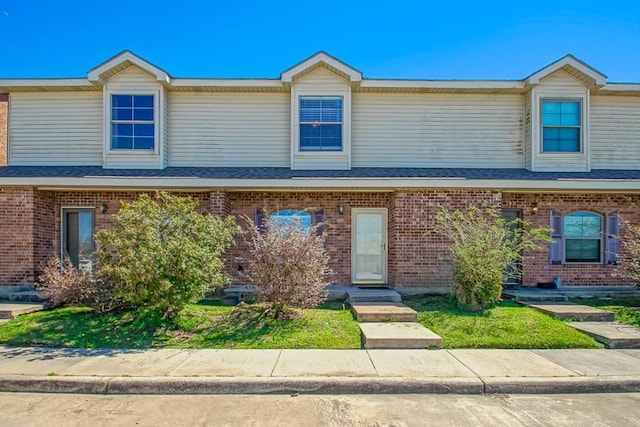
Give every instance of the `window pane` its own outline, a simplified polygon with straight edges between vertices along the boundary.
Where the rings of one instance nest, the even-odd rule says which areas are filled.
[[[560,114],[561,110],[560,102],[547,101],[543,101],[542,106],[542,110],[545,115],[548,113],[553,113]]]
[[[134,124],[134,134],[137,138],[139,136],[149,137],[153,137],[154,135],[154,125],[152,124]]]
[[[568,262],[600,262],[600,240],[593,239],[583,240],[579,240],[567,239],[565,242],[565,260]]]
[[[595,237],[599,238],[601,236],[602,228],[602,219],[597,215],[589,213],[574,213],[564,217],[564,233],[566,237],[579,237],[583,238],[587,237]]]
[[[133,137],[113,137],[112,140],[112,148],[115,149],[133,149]]]
[[[342,98],[300,98],[300,111],[299,118],[300,122],[336,122],[338,123],[342,121]]]
[[[134,120],[143,121],[153,121],[154,119],[154,110],[152,109],[135,109],[134,112]]]
[[[546,126],[557,126],[561,125],[561,115],[559,114],[545,113],[543,115],[543,125]]]
[[[116,123],[112,124],[112,136],[116,137],[119,136],[133,136],[133,124],[125,123]]]
[[[135,95],[134,98],[134,107],[144,107],[153,109],[154,106],[153,101],[154,97],[151,95]]]
[[[132,107],[132,103],[133,97],[130,95],[112,95],[112,108],[121,107]]]
[[[154,149],[154,138],[152,137],[136,137],[134,140],[133,148],[136,149],[145,150],[149,150]]]
[[[270,215],[270,219],[274,224],[278,224],[282,226],[294,226],[299,228],[308,232],[311,230],[312,222],[312,218],[311,214],[303,211],[291,210],[283,210]]]
[[[113,108],[112,111],[112,120],[132,120],[132,111],[131,109],[123,108]]]

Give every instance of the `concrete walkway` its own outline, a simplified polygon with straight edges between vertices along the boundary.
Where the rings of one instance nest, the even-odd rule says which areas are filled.
[[[446,393],[469,394],[492,393],[580,393],[640,391],[640,350],[284,350],[113,350],[18,348],[0,347],[0,392],[35,392],[125,394],[242,394],[265,393]]]

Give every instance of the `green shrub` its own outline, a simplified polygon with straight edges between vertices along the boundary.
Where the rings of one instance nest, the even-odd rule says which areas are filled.
[[[202,299],[206,291],[224,285],[227,279],[224,273],[224,264],[221,257],[233,242],[233,235],[236,230],[234,218],[223,219],[210,214],[201,214],[196,211],[200,201],[189,198],[175,196],[165,192],[159,192],[153,198],[145,193],[136,201],[122,204],[121,208],[114,216],[114,229],[100,231],[96,234],[100,275],[112,285],[113,298],[133,307],[146,307],[163,312],[165,317],[174,314],[187,304]]]
[[[505,272],[509,266],[509,274],[521,274],[519,266],[523,260],[523,249],[537,249],[537,242],[550,242],[549,234],[551,230],[547,228],[530,228],[530,223],[518,219],[509,222],[501,218],[498,211],[494,209],[487,209],[484,213],[472,205],[465,211],[449,211],[441,207],[437,215],[435,230],[450,240],[449,251],[454,267],[452,294],[457,300],[459,304],[475,311],[480,310],[500,300]]]
[[[329,267],[329,257],[324,247],[325,235],[317,231],[323,224],[317,224],[309,229],[305,229],[295,219],[287,223],[266,219],[261,231],[250,218],[245,217],[246,222],[250,224],[247,239],[251,256],[248,263],[248,270],[246,274],[250,282],[256,286],[256,299],[269,305],[268,314],[273,317],[283,317],[287,312],[287,307],[302,308],[313,308],[325,301],[327,295],[326,286],[330,284],[328,278],[332,272]]]

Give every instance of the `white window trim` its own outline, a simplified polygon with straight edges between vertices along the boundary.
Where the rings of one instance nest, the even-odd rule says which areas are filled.
[[[532,103],[531,107],[532,121],[531,125],[532,153],[532,170],[548,170],[549,163],[553,163],[552,170],[561,170],[568,166],[565,170],[590,170],[590,149],[589,145],[590,115],[590,94],[588,88],[559,91],[546,88],[534,88],[532,92]],[[542,100],[567,101],[579,101],[581,105],[581,152],[543,152],[542,147],[542,104]],[[582,164],[586,166],[585,168],[579,167],[575,169],[571,163]]]
[[[346,158],[347,163],[349,170],[351,167],[351,88],[347,86],[343,89],[337,90],[315,90],[304,88],[299,88],[293,87],[291,91],[291,157],[290,161],[292,166],[296,164],[296,158],[303,159],[312,159],[322,161],[342,160]],[[299,101],[301,97],[342,97],[343,101],[342,134],[342,150],[338,151],[301,151],[299,142],[300,134],[299,109]]]
[[[150,156],[157,156],[162,152],[161,145],[162,139],[160,133],[163,130],[160,122],[162,116],[161,111],[163,107],[163,99],[161,91],[118,89],[110,89],[105,87],[104,91],[103,102],[104,113],[103,117],[104,123],[104,151],[105,155],[114,156],[130,156],[134,155],[141,156],[149,155]],[[154,150],[132,149],[113,149],[111,138],[112,137],[111,130],[112,119],[111,114],[111,99],[112,95],[148,95],[154,97]]]
[[[584,118],[582,113],[584,109],[582,98],[550,97],[541,97],[540,100],[539,110],[540,142],[540,150],[539,154],[546,154],[544,155],[552,154],[564,157],[567,155],[578,155],[584,153]],[[579,143],[579,151],[573,152],[550,151],[544,152],[544,130],[543,117],[544,115],[543,110],[543,102],[578,102],[580,107]],[[555,126],[561,128],[563,126]]]

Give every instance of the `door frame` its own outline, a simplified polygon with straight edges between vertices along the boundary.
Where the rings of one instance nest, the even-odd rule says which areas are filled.
[[[96,222],[95,207],[79,206],[62,206],[60,209],[61,214],[60,219],[60,259],[64,266],[64,264],[66,255],[65,248],[67,241],[67,220],[66,213],[75,213],[88,212],[92,214],[92,222],[91,226],[92,232],[92,251],[96,250],[94,237],[96,232],[95,227]]]
[[[388,276],[388,208],[351,208],[351,278],[353,284],[386,284]],[[383,242],[382,255],[382,280],[356,280],[356,225],[357,213],[378,213],[382,214],[382,238]]]

